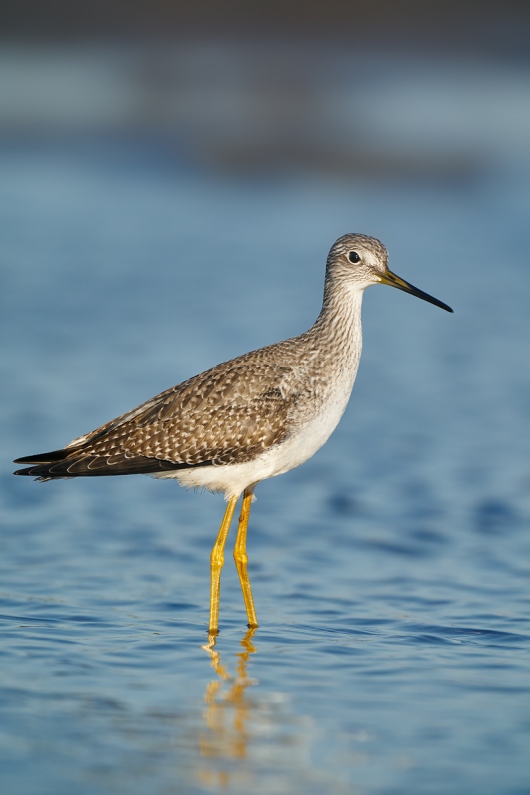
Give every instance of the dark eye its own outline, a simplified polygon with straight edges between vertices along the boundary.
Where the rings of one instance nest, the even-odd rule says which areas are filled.
[[[356,251],[350,251],[348,254],[348,258],[351,263],[355,264],[360,262],[361,261],[361,257],[359,255]]]

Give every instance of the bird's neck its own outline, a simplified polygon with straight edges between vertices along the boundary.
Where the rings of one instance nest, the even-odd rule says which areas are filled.
[[[322,309],[311,331],[321,339],[328,340],[335,351],[342,347],[344,351],[354,355],[357,361],[360,356],[362,341],[361,311],[362,299],[364,290],[350,284],[343,284],[326,280]]]

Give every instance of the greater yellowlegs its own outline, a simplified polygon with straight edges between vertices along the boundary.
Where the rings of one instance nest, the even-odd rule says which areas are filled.
[[[326,442],[345,410],[356,376],[362,347],[361,306],[364,289],[375,284],[388,284],[452,312],[450,307],[401,279],[388,269],[388,252],[377,239],[358,234],[347,234],[337,240],[328,254],[322,310],[313,326],[302,335],[262,348],[219,365],[159,394],[131,411],[70,442],[64,449],[17,459],[15,463],[31,465],[14,473],[36,477],[40,481],[70,477],[120,475],[140,473],[162,478],[174,478],[185,487],[202,487],[223,493],[228,504],[210,558],[210,636],[218,633],[221,568],[224,562],[224,549],[237,501],[243,495],[234,554],[250,628],[258,625],[247,568],[246,535],[253,493],[258,481],[284,473],[306,461]]]

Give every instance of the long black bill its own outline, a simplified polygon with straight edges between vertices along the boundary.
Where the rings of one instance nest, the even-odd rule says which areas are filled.
[[[437,306],[447,311],[452,313],[453,309],[444,303],[415,287],[390,271],[388,271],[382,278],[382,283],[392,286]]]

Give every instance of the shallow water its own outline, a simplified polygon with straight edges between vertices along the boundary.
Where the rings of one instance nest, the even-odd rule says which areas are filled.
[[[530,295],[528,214],[530,183],[522,170],[494,169],[459,185],[340,183],[319,179],[233,182],[181,169],[150,146],[104,141],[1,147],[0,224],[3,249],[2,469],[1,606],[3,632],[0,755],[4,791],[23,795],[168,792],[344,793],[524,793],[530,785],[530,613],[528,308]],[[364,302],[365,348],[354,395],[337,431],[322,451],[300,469],[259,486],[249,534],[249,569],[261,626],[252,638],[246,635],[243,603],[230,555],[223,571],[220,634],[215,650],[206,650],[209,554],[224,509],[220,496],[187,492],[172,484],[139,477],[65,481],[43,485],[11,477],[11,458],[56,447],[202,369],[247,350],[299,332],[311,324],[319,309],[325,257],[334,238],[348,230],[378,235],[387,245],[395,272],[455,307],[454,317],[386,287],[369,291]]]

